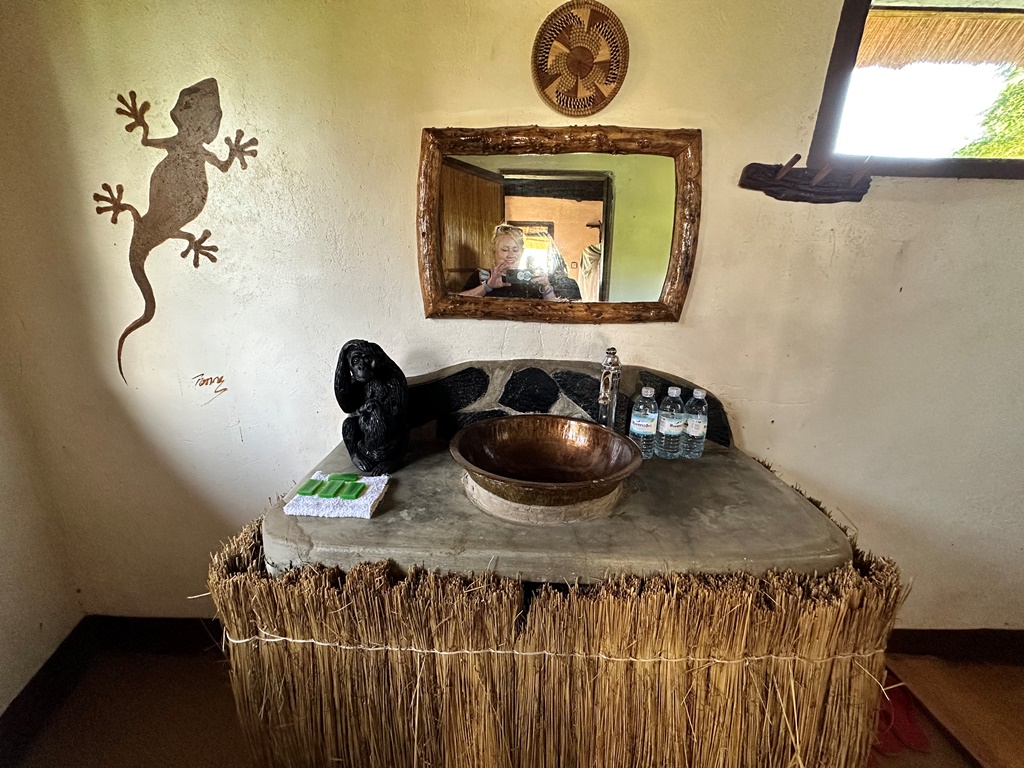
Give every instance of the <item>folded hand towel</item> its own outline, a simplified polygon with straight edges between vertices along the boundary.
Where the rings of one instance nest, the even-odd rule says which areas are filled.
[[[359,481],[366,484],[366,489],[358,498],[351,500],[336,498],[322,498],[315,495],[309,496],[297,495],[285,504],[284,509],[285,514],[296,516],[341,517],[370,519],[385,490],[389,480],[389,475],[359,477]],[[329,473],[315,472],[312,477],[319,480],[327,480]]]

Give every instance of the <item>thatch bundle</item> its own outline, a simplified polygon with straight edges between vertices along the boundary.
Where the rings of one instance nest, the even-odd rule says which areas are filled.
[[[1024,12],[996,12],[991,9],[976,11],[958,9],[886,9],[872,8],[868,14],[856,62],[857,67],[878,66],[900,68],[918,62],[953,63],[1012,63],[1019,67],[1024,65]]]
[[[258,521],[226,545],[211,565],[210,590],[227,634],[237,709],[259,766],[526,768],[641,766],[863,767],[872,742],[884,668],[884,648],[905,591],[893,562],[859,554],[855,563],[819,577],[774,572],[766,576],[686,574],[644,579],[625,576],[598,585],[526,591],[519,581],[491,576],[445,576],[419,571],[404,576],[386,564],[367,564],[348,571],[309,567],[273,579],[264,570]]]

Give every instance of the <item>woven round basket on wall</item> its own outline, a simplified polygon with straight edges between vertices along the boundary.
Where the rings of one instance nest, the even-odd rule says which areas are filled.
[[[532,51],[531,68],[534,82],[542,98],[556,111],[566,116],[583,117],[595,114],[605,107],[617,93],[626,75],[629,55],[628,39],[621,23],[615,14],[605,6],[592,0],[570,0],[551,13],[542,24],[537,34]]]

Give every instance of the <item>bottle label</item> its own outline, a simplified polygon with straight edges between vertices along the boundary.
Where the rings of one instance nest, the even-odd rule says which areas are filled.
[[[668,436],[680,436],[683,432],[686,426],[686,417],[681,414],[672,414],[670,415],[663,415],[659,417],[658,430],[661,434]]]
[[[686,425],[686,432],[689,437],[705,437],[707,430],[707,415],[689,415]]]
[[[652,435],[656,434],[657,418],[656,414],[633,414],[631,418],[630,431],[632,434],[645,435]]]

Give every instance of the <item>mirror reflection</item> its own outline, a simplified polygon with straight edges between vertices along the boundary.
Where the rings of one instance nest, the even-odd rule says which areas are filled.
[[[552,222],[511,222],[495,226],[490,244],[492,266],[472,270],[460,292],[462,296],[501,298],[530,298],[557,301],[582,300],[579,283],[568,275],[568,267],[558,248],[548,227]],[[456,278],[461,270],[452,270]]]
[[[673,157],[643,154],[572,153],[556,155],[445,156],[442,161],[440,200],[441,240],[445,282],[449,294],[496,299],[529,298],[560,302],[630,302],[657,301],[662,291],[671,253],[675,210],[675,167]]]

